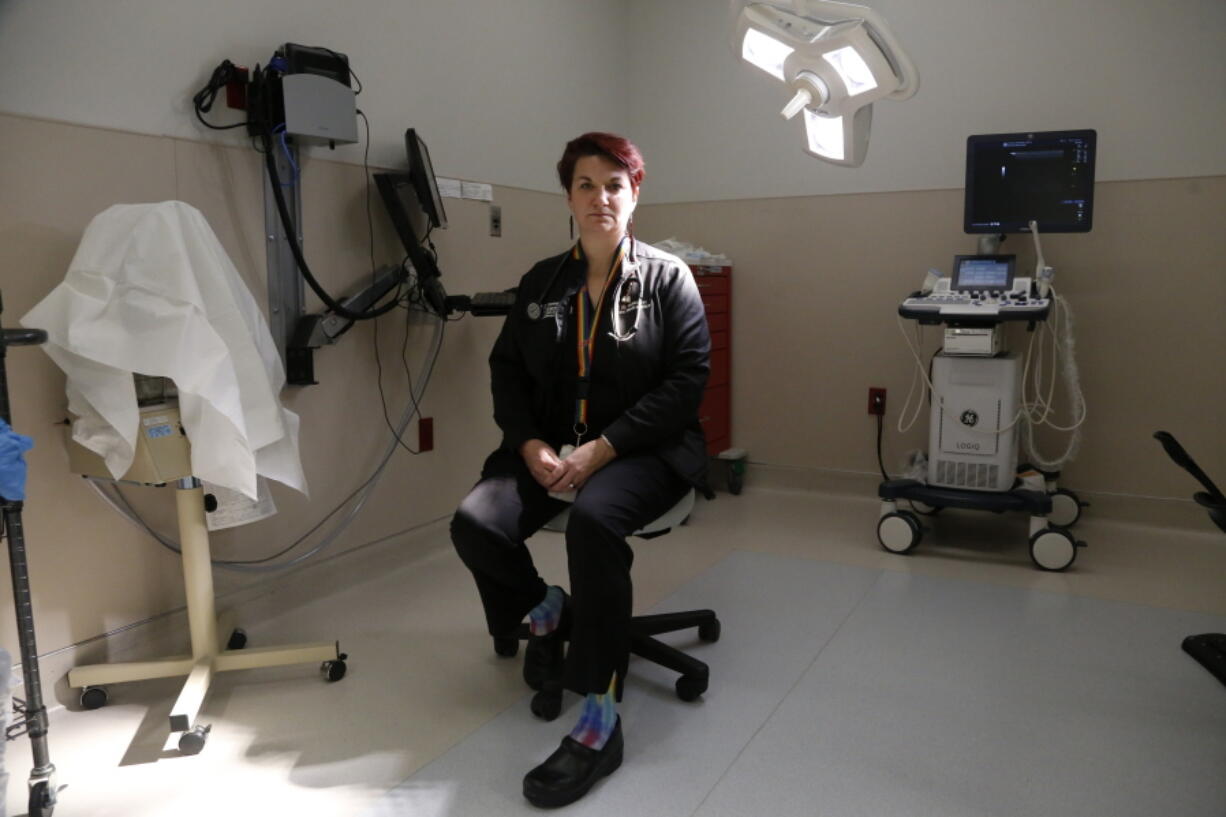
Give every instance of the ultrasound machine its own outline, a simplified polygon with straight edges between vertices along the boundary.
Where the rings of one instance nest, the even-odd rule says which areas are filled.
[[[1085,505],[1072,492],[1057,487],[1058,468],[1072,456],[1084,410],[1069,338],[1063,338],[1047,322],[1069,306],[1053,289],[1054,270],[1044,260],[1039,233],[1088,232],[1092,225],[1096,131],[1072,131],[981,135],[968,137],[964,218],[965,232],[980,235],[978,254],[955,256],[949,274],[930,270],[921,288],[898,305],[899,318],[943,328],[943,346],[926,367],[916,347],[910,347],[930,398],[926,473],[911,479],[886,479],[878,489],[882,504],[877,536],[885,550],[907,554],[919,543],[924,529],[919,518],[950,507],[998,512],[1018,510],[1030,513],[1029,541],[1032,560],[1042,570],[1064,570],[1072,564],[1082,544],[1070,532]],[[1053,425],[1050,395],[1024,381],[1028,361],[1035,355],[1035,330],[1048,329],[1060,360],[1077,422],[1072,428],[1074,437],[1063,459],[1045,463],[1032,451],[1040,466],[1019,465],[1019,441],[1037,425]],[[1000,243],[1008,233],[1031,233],[1035,248],[1034,269],[1019,269],[1015,255],[999,254]],[[1032,339],[1025,354],[1007,349],[1007,325],[1023,321]]]

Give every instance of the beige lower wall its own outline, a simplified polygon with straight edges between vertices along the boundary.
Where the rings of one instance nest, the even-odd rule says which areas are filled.
[[[949,271],[954,254],[976,252],[976,237],[962,233],[962,190],[930,191],[643,206],[636,214],[637,230],[650,239],[673,236],[728,255],[733,260],[733,445],[748,449],[752,460],[771,464],[876,473],[875,422],[866,413],[868,387],[887,387],[886,468],[896,474],[907,450],[926,448],[927,411],[906,435],[895,428],[915,368],[895,320],[898,302],[919,286],[928,267]],[[1043,236],[1044,257],[1056,270],[1056,286],[1071,302],[1075,317],[1075,351],[1088,410],[1080,452],[1064,474],[1066,484],[1081,491],[1187,498],[1197,485],[1169,461],[1151,434],[1160,428],[1173,432],[1207,471],[1226,484],[1226,347],[1226,177],[1098,183],[1092,233]],[[1019,267],[1032,270],[1034,255],[1030,236],[1010,236],[1000,251],[1017,254]],[[1040,437],[1040,452],[1052,459],[1063,449],[1067,435]],[[1025,346],[1025,331],[1015,327],[1009,334],[1014,349]],[[939,329],[926,329],[926,352],[938,347]]]
[[[733,440],[758,462],[835,472],[875,472],[874,425],[864,412],[868,385],[889,388],[889,422],[898,418],[911,372],[894,317],[897,301],[916,286],[929,266],[947,267],[953,253],[973,251],[974,241],[960,232],[959,190],[649,206],[640,207],[636,229],[647,241],[675,235],[734,258]],[[1226,477],[1226,434],[1219,419],[1226,392],[1226,280],[1221,215],[1226,209],[1226,178],[1101,184],[1094,233],[1045,238],[1046,253],[1077,312],[1077,350],[1091,412],[1081,456],[1068,471],[1068,482],[1079,490],[1187,497],[1192,483],[1172,467],[1148,435],[1161,426],[1178,434],[1210,472]],[[202,209],[259,301],[266,295],[260,158],[245,146],[232,148],[0,115],[0,277],[5,325],[11,325],[61,280],[89,218],[113,203],[181,199]],[[57,649],[183,604],[178,560],[105,507],[82,480],[69,473],[63,445],[64,377],[41,351],[14,348],[7,361],[16,428],[36,438],[24,515],[40,653]],[[276,488],[280,515],[212,538],[216,557],[242,559],[277,551],[304,531],[369,475],[389,438],[378,399],[372,327],[363,323],[316,356],[317,387],[286,390],[285,402],[302,417],[303,458],[312,490],[310,499]],[[422,410],[435,419],[436,450],[414,458],[399,452],[366,509],[335,547],[334,553],[446,515],[475,478],[482,458],[495,443],[485,361],[498,321],[466,318],[446,326],[446,341]],[[461,293],[512,286],[531,261],[558,251],[567,241],[566,213],[561,196],[497,187],[504,237],[489,238],[485,204],[447,199],[451,229],[434,233],[449,291]],[[362,168],[314,159],[303,169],[306,251],[317,276],[335,292],[355,285],[370,272]],[[407,392],[400,357],[404,319],[390,316],[378,322],[389,412],[398,418]],[[174,532],[171,490],[140,488],[127,492],[160,530]],[[908,435],[886,432],[886,465],[894,470],[906,449],[923,447],[924,417]],[[8,575],[1,575],[0,642],[17,653]],[[400,257],[375,199],[376,258],[382,265]],[[407,358],[419,374],[430,326],[411,324]],[[217,572],[219,593],[248,586],[257,578]],[[1029,243],[1014,236],[1004,248],[1030,260]],[[342,560],[335,581],[347,582]]]
[[[260,303],[267,297],[261,159],[246,146],[232,148],[0,115],[0,288],[4,301],[3,323],[11,326],[62,279],[88,220],[113,203],[181,199],[202,210]],[[24,515],[39,652],[51,651],[183,604],[179,560],[107,508],[84,481],[68,472],[61,422],[65,416],[64,377],[44,353],[34,348],[10,349],[7,360],[15,428],[34,437]],[[278,516],[211,537],[215,557],[244,560],[275,552],[307,530],[371,474],[390,439],[380,405],[371,325],[363,322],[316,355],[316,386],[287,389],[282,398],[301,418],[301,450],[311,490],[309,499],[274,484]],[[447,324],[443,348],[422,408],[435,422],[435,451],[417,456],[398,451],[365,509],[331,551],[347,549],[446,515],[476,478],[483,456],[497,444],[485,360],[499,327],[498,320],[468,318]],[[513,286],[530,261],[557,252],[568,241],[567,212],[560,196],[499,187],[495,200],[503,207],[503,238],[489,237],[487,204],[446,199],[450,228],[433,234],[448,291],[462,293]],[[303,167],[305,251],[317,277],[335,294],[360,285],[371,272],[362,168],[315,159]],[[392,421],[399,419],[408,393],[401,355],[406,313],[399,311],[378,321],[384,388]],[[159,530],[175,534],[173,488],[124,488]],[[372,202],[378,264],[397,263],[402,255],[375,193]],[[0,577],[0,642],[18,654],[6,559]],[[409,326],[407,357],[414,376],[419,376],[433,325],[416,317]],[[219,594],[248,585],[260,577],[215,571]],[[319,305],[308,289],[308,310]],[[415,423],[406,436],[416,445]]]

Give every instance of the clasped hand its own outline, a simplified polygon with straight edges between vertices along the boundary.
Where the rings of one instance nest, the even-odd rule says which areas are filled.
[[[591,476],[616,456],[612,447],[601,437],[578,446],[563,460],[548,443],[539,439],[528,440],[521,447],[520,452],[534,479],[549,492],[565,492],[581,488]]]

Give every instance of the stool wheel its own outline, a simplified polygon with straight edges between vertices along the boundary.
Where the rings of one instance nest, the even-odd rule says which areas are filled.
[[[517,655],[519,644],[518,638],[511,636],[497,636],[493,638],[495,652],[498,656],[506,658],[511,658]]]
[[[534,716],[545,721],[553,721],[559,716],[562,704],[562,689],[558,687],[552,687],[541,690],[534,695],[531,701],[530,708]]]
[[[708,678],[704,677],[689,675],[682,675],[677,680],[675,686],[677,696],[683,701],[688,702],[692,702],[696,700],[705,692],[708,687]]]

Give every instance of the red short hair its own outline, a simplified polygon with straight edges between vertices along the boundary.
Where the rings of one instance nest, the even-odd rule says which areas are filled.
[[[636,191],[645,176],[645,166],[641,153],[633,143],[623,137],[613,134],[601,132],[588,132],[568,142],[561,158],[557,164],[559,179],[564,190],[569,192],[573,179],[575,165],[580,158],[587,156],[600,156],[623,168],[628,174],[632,186]]]

